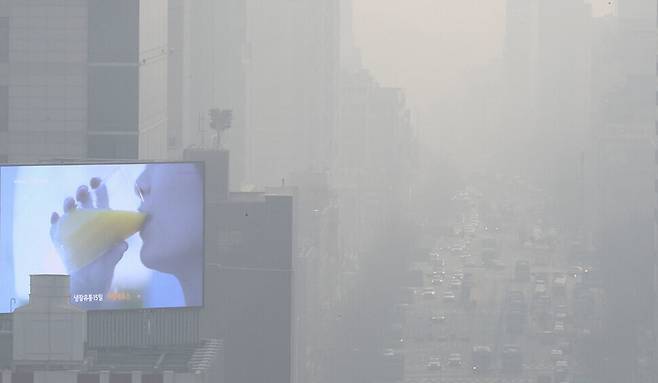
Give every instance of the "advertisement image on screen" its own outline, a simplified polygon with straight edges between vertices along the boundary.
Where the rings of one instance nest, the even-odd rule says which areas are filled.
[[[88,165],[0,166],[0,313],[9,312],[29,302],[30,274],[69,274],[71,279],[71,303],[83,309],[99,310],[108,309],[195,307],[203,305],[203,206],[204,176],[202,163],[151,163],[147,164],[92,164]]]

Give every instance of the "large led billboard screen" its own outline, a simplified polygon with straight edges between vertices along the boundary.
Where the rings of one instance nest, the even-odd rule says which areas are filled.
[[[175,163],[0,166],[0,312],[8,312],[27,303],[29,295],[29,276],[33,274],[69,274],[71,278],[71,302],[80,308],[97,310],[110,309],[191,307],[203,305],[204,197],[204,172],[202,162]]]

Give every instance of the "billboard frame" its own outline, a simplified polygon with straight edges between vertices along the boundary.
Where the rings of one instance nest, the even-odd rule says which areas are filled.
[[[53,159],[36,162],[18,163],[14,162],[0,163],[0,170],[7,167],[45,167],[93,165],[139,165],[194,164],[199,166],[202,173],[202,190],[201,194],[202,212],[201,218],[202,222],[202,248],[201,261],[202,265],[201,280],[201,304],[197,305],[173,307],[133,308],[86,309],[70,303],[77,307],[88,312],[107,312],[130,311],[146,311],[169,310],[187,310],[192,309],[201,310],[205,308],[206,298],[205,284],[206,274],[206,229],[206,166],[205,161],[197,160],[164,161],[150,160],[109,160],[105,161],[101,160],[82,160],[62,159],[60,163],[58,159]],[[5,314],[11,314],[11,312],[7,313],[0,312],[0,315]]]

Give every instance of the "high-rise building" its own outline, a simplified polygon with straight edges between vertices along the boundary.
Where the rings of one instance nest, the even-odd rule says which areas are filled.
[[[166,159],[167,99],[167,8],[165,0],[118,1],[86,0],[50,0],[26,1],[10,0],[0,5],[0,96],[0,160],[19,162],[54,159],[74,160],[87,159]]]
[[[639,362],[647,356],[646,341],[653,330],[655,246],[654,210],[656,206],[655,185],[656,57],[656,2],[648,0],[627,0],[617,3],[616,15],[595,21],[592,64],[592,143],[589,157],[592,179],[588,196],[593,197],[593,207],[589,208],[593,246],[601,260],[606,298],[603,326],[606,336],[605,358],[616,360],[615,366],[601,367],[600,381],[611,382],[622,380],[630,382],[648,381],[642,376],[646,371]]]
[[[273,1],[261,1],[251,0],[246,2],[246,119],[247,181],[257,185],[273,185],[293,173],[309,170],[322,171],[328,168],[333,154],[334,132],[336,120],[336,93],[339,51],[338,15],[339,11],[338,2],[325,0],[309,2]]]
[[[503,58],[504,62],[504,69],[503,73],[505,101],[503,116],[503,121],[504,135],[507,141],[504,146],[509,150],[506,157],[510,157],[508,163],[503,165],[518,173],[526,175],[531,172],[529,161],[520,160],[528,157],[530,139],[535,125],[535,103],[536,74],[538,34],[537,30],[538,20],[538,2],[534,0],[507,0],[506,7],[504,50]]]
[[[184,149],[189,147],[206,148],[217,148],[216,132],[210,128],[211,119],[209,114],[211,109],[230,110],[232,114],[231,127],[221,135],[221,147],[231,150],[230,184],[237,188],[243,183],[245,168],[245,12],[246,2],[239,0],[201,0],[195,1],[169,0],[169,42],[170,54],[168,76],[169,94],[169,119],[168,140],[169,158],[174,159],[181,158]]]
[[[558,0],[549,2],[540,1],[538,8],[536,86],[535,91],[536,129],[532,131],[532,139],[530,145],[534,154],[531,158],[535,166],[535,182],[546,190],[553,200],[553,216],[548,218],[566,232],[573,233],[580,229],[582,218],[582,161],[586,135],[589,129],[590,34],[591,7],[582,1]]]
[[[228,192],[228,152],[219,150],[187,149],[183,156],[188,160],[204,161],[206,165],[206,216],[205,299],[201,313],[200,332],[203,338],[220,338],[224,340],[224,369],[211,376],[216,381],[240,383],[288,383],[292,382],[293,354],[293,265],[294,241],[293,196],[260,192]]]

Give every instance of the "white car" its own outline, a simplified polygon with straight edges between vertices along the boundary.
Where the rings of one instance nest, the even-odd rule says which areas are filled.
[[[557,305],[555,308],[555,315],[554,313],[555,318],[561,320],[559,321],[563,321],[567,318],[568,314],[568,310],[567,306],[563,305]]]
[[[462,365],[462,358],[460,353],[451,353],[448,358],[448,366],[453,367],[461,367]]]
[[[432,323],[442,323],[446,322],[447,318],[448,317],[444,314],[433,314],[430,319]]]
[[[421,295],[426,298],[434,298],[436,294],[436,292],[434,288],[426,288],[422,291]]]
[[[553,361],[557,361],[562,359],[563,357],[563,351],[560,349],[554,349],[552,350],[551,351],[551,358]]]
[[[430,357],[428,362],[427,364],[427,368],[430,370],[440,370],[441,368],[440,358],[438,357]]]
[[[452,302],[456,301],[456,296],[454,292],[450,291],[445,291],[443,294],[443,301],[448,302]]]
[[[565,331],[564,322],[560,321],[556,321],[554,327],[554,332],[557,333],[562,333]]]
[[[462,272],[456,272],[452,274],[452,278],[455,279],[463,280],[464,276],[464,273]]]

